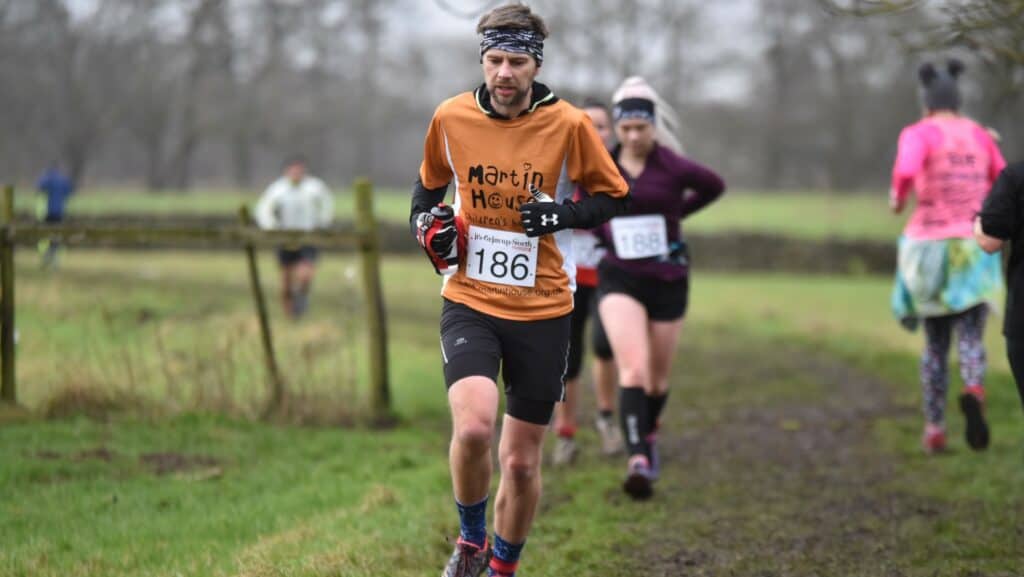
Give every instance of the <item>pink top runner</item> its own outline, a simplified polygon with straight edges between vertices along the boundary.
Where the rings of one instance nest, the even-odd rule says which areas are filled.
[[[985,128],[965,117],[929,117],[903,129],[899,138],[897,157],[893,171],[891,194],[895,200],[905,201],[912,189],[918,198],[913,213],[904,230],[904,235],[915,239],[934,240],[952,238],[969,238],[973,236],[972,223],[994,181],[1006,163],[994,140]]]

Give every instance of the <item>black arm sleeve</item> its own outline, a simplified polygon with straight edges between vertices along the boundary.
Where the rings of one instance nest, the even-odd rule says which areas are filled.
[[[435,189],[428,189],[424,187],[421,179],[417,178],[413,188],[410,218],[410,228],[414,236],[416,235],[415,226],[415,221],[416,215],[422,212],[429,212],[431,208],[444,201],[448,186]]]
[[[994,184],[984,203],[980,213],[982,230],[987,235],[1004,240],[1010,240],[1017,235],[1021,225],[1019,221],[1019,206],[1024,189],[1024,163],[1018,163],[1003,170]]]
[[[582,199],[572,204],[574,213],[573,228],[582,229],[590,229],[598,226],[617,216],[624,214],[628,211],[631,199],[628,193],[624,196],[617,198],[604,194],[584,195]]]

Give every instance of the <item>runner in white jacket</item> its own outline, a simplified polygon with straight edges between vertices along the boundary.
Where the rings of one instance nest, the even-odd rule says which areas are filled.
[[[265,191],[256,208],[256,221],[263,229],[298,230],[311,230],[327,227],[333,218],[333,199],[330,191],[320,179],[307,175],[307,167],[304,159],[297,157],[287,161],[283,176],[271,184]],[[282,298],[284,309],[289,316],[296,319],[302,316],[308,307],[308,296],[314,274],[318,252],[315,247],[294,245],[278,247],[278,258],[282,274]]]

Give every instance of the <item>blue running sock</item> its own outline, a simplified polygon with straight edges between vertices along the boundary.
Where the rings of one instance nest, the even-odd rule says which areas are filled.
[[[488,501],[488,497],[486,497],[480,502],[473,505],[466,505],[456,502],[460,520],[460,535],[463,541],[469,542],[482,548],[486,544],[487,534],[486,514]]]
[[[494,542],[492,548],[492,556],[490,564],[488,568],[488,577],[514,577],[518,564],[521,553],[526,543],[514,544],[509,543],[503,539],[496,533],[494,536]]]

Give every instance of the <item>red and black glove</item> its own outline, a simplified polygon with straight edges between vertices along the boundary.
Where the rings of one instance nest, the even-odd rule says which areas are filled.
[[[460,248],[464,251],[464,236],[461,232],[461,223],[450,206],[441,203],[434,207],[428,212],[419,213],[415,220],[415,229],[417,241],[423,248],[438,274],[449,275],[457,271]]]

